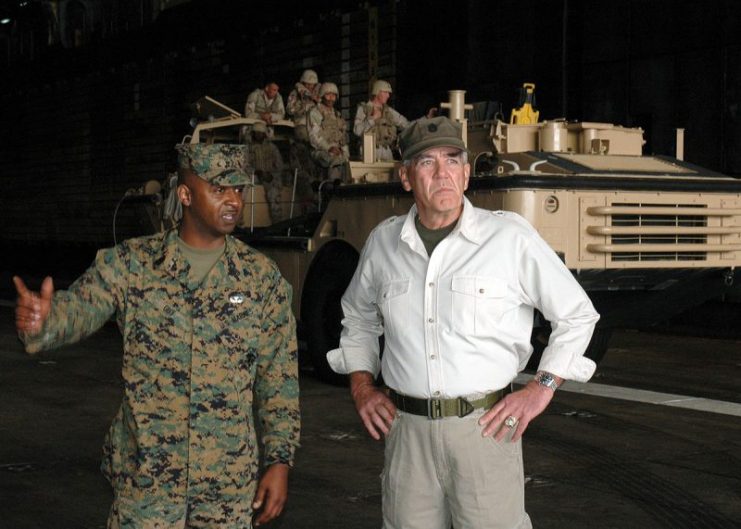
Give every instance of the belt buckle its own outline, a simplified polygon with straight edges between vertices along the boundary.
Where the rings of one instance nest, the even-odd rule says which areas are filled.
[[[460,396],[457,400],[458,413],[458,417],[461,418],[466,416],[473,412],[475,408],[468,400]]]
[[[428,419],[435,420],[443,418],[442,408],[442,404],[441,399],[427,399],[427,415]]]

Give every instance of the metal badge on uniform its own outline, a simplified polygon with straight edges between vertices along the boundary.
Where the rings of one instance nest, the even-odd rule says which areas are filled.
[[[241,304],[245,301],[245,296],[241,294],[231,294],[229,297],[229,302],[233,304]]]

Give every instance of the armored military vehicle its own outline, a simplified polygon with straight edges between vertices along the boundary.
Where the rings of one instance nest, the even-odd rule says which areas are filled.
[[[463,123],[473,171],[467,195],[477,207],[515,211],[527,219],[553,248],[593,300],[602,317],[587,354],[598,362],[606,351],[612,328],[650,325],[723,293],[734,283],[741,260],[741,181],[684,162],[679,132],[676,157],[643,155],[643,130],[602,123],[559,120],[537,122],[537,114],[528,109],[528,98],[508,123],[500,119],[470,122],[466,118],[465,91],[452,91],[444,104],[451,118]],[[286,220],[272,223],[259,185],[249,191],[242,228],[236,234],[274,259],[294,290],[293,308],[300,324],[299,331],[317,374],[328,381],[341,381],[327,366],[325,353],[338,344],[341,315],[340,299],[357,265],[359,253],[371,228],[390,216],[406,214],[413,198],[396,182],[394,162],[373,163],[373,138],[364,138],[364,161],[351,161],[352,182],[315,182],[316,200],[310,207],[295,208],[296,194],[287,189],[288,210],[302,211]],[[233,112],[198,123],[189,141],[239,141],[235,132],[246,120]],[[551,330],[540,318],[533,333],[534,356],[530,364],[535,364]]]

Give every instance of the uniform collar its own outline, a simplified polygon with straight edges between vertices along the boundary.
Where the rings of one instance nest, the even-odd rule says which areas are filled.
[[[177,242],[178,230],[176,226],[163,234],[160,255],[155,264],[179,281],[190,290],[194,290],[199,287],[212,287],[219,283],[225,275],[229,275],[237,269],[237,257],[235,240],[228,234],[225,239],[225,250],[223,255],[216,263],[213,268],[202,282],[198,282],[195,278],[191,277],[190,271],[191,267],[187,260],[180,250]]]

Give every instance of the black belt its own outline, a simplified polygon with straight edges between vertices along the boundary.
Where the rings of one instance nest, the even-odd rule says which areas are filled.
[[[479,399],[469,401],[462,397],[442,399],[423,399],[403,395],[389,388],[389,397],[399,410],[407,413],[424,416],[430,419],[438,419],[446,417],[465,417],[478,408],[490,408],[510,391],[509,386],[504,389],[492,392]]]

